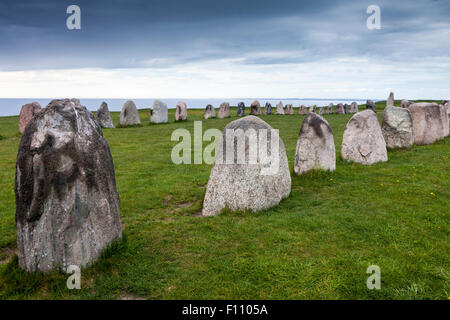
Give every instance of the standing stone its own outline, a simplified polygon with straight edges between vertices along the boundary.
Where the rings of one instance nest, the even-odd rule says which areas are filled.
[[[344,104],[344,112],[345,114],[349,114],[349,108],[348,104]]]
[[[387,100],[386,105],[387,106],[394,106],[394,93],[392,92],[390,92],[390,94]]]
[[[134,102],[130,100],[123,105],[120,116],[120,126],[124,127],[128,126],[139,125],[141,124],[139,113]]]
[[[413,127],[412,119],[410,111],[408,109],[391,106],[387,106],[384,111],[383,115],[382,126],[382,131],[386,144],[388,148],[408,148],[412,146],[414,142]]]
[[[204,115],[204,119],[215,118],[216,116],[215,107],[210,104],[208,104],[205,109]]]
[[[350,106],[350,113],[357,113],[358,111],[358,106],[357,102],[352,102]]]
[[[265,115],[271,115],[272,113],[272,107],[270,103],[268,102],[267,101],[265,105],[265,109],[264,111]]]
[[[216,159],[209,179],[203,204],[202,216],[218,215],[225,207],[232,211],[241,210],[260,211],[275,206],[284,198],[289,196],[291,189],[291,178],[284,143],[274,129],[260,118],[251,115],[244,118],[233,121],[224,128],[222,137],[223,147],[216,151]],[[270,155],[263,156],[259,153],[264,145]],[[268,137],[266,142],[262,142],[261,135]],[[227,162],[227,151],[231,153],[228,157],[231,162]],[[250,161],[253,155],[258,161]],[[278,145],[278,151],[275,144],[272,147],[272,141]]]
[[[319,115],[323,115],[325,111],[324,112],[325,108],[326,107],[319,107]]]
[[[375,112],[376,114],[376,107],[375,103],[371,100],[367,100],[366,103],[366,109],[369,109]]]
[[[218,117],[219,119],[226,118],[230,117],[230,106],[228,102],[224,102],[222,103],[221,103],[219,108]]]
[[[445,106],[447,112],[447,116],[449,120],[449,130],[450,128],[450,103],[448,102],[447,101],[444,105],[444,108]]]
[[[113,161],[107,141],[103,138],[101,129],[94,117],[86,108],[77,104],[76,100],[52,100],[44,110],[35,116],[27,127],[21,140],[17,157],[15,187],[16,206],[17,243],[19,254],[19,265],[28,272],[48,272],[54,269],[66,270],[69,265],[84,267],[95,261],[106,247],[123,235],[120,220],[120,199],[116,187]]]
[[[344,105],[342,103],[338,103],[336,106],[336,113],[339,114],[345,114],[345,112]]]
[[[96,117],[99,124],[102,128],[115,128],[110,114],[108,106],[106,102],[102,102],[102,103],[98,110],[97,111]]]
[[[325,113],[330,114],[334,113],[333,112],[333,107],[334,107],[333,103],[330,103],[327,108],[327,112]]]
[[[283,104],[281,101],[276,105],[276,114],[279,115],[283,115],[285,114]]]
[[[168,109],[166,103],[163,102],[159,100],[155,100],[152,107],[150,111],[150,122],[158,124],[159,123],[167,123],[168,121]],[[186,111],[186,118],[187,116],[187,109]]]
[[[288,115],[293,115],[294,113],[293,105],[291,104],[286,104],[285,110],[285,114]]]
[[[301,105],[299,108],[298,114],[301,115],[306,115],[308,112],[308,110],[306,106],[305,105]]]
[[[40,110],[41,112],[41,107],[39,103],[37,102],[31,102],[33,103],[26,104],[22,106],[19,117],[19,122],[18,124],[20,133],[23,133],[27,124],[29,123],[36,113],[37,114]]]
[[[413,103],[408,108],[411,113],[413,123],[414,143],[418,145],[425,145],[434,143],[434,142],[442,139],[448,135],[448,116],[445,116],[447,113],[444,106],[434,103]]]
[[[309,108],[309,113],[315,113],[316,111],[316,107],[318,107],[314,104],[315,105],[311,105]]]
[[[237,116],[240,117],[245,116],[245,106],[244,102],[240,102],[237,107]]]
[[[407,108],[413,103],[409,101],[405,99],[404,98],[401,102],[401,108]]]
[[[187,105],[185,102],[179,101],[176,106],[175,115],[175,121],[183,121],[187,120],[188,115],[187,110]]]
[[[305,117],[300,130],[297,143],[294,167],[294,172],[299,175],[300,175],[311,170],[319,170],[334,171],[336,168],[336,153],[332,129],[324,118],[314,113],[310,113]]]
[[[261,115],[261,109],[259,101],[255,100],[254,103],[253,101],[250,107],[250,114],[253,115]]]
[[[349,121],[346,126],[343,137],[341,153],[343,159],[366,165],[370,165],[379,162],[385,162],[388,160],[386,147],[386,143],[384,139],[378,119],[375,113],[370,110],[365,110],[355,114]]]

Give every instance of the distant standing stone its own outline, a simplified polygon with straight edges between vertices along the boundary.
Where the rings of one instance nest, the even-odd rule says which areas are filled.
[[[225,207],[232,211],[247,210],[254,212],[266,209],[277,205],[284,198],[289,196],[291,189],[291,180],[285,147],[283,142],[274,129],[260,118],[252,115],[231,122],[224,128],[222,138],[224,145],[217,151],[215,160],[207,186],[203,204],[202,216],[217,216]],[[258,150],[262,150],[260,143],[266,144],[264,148],[275,153],[269,152],[270,156],[264,156],[262,161]],[[266,142],[262,142],[261,135],[267,136]],[[277,143],[278,147],[272,146],[272,140]],[[252,130],[254,139],[250,139]],[[231,156],[227,156],[227,152],[232,152]],[[250,161],[253,157],[259,161]],[[227,140],[232,143],[227,147]],[[232,159],[228,163],[227,158]],[[237,157],[242,157],[241,161]]]
[[[215,107],[210,104],[208,104],[205,109],[204,115],[204,119],[215,118],[216,116]]]
[[[261,107],[259,101],[255,100],[256,101],[253,101],[250,107],[250,114],[253,115],[261,115]]]
[[[276,114],[279,115],[283,115],[285,114],[284,109],[283,103],[280,101],[276,106]]]
[[[245,116],[245,106],[244,102],[240,102],[237,107],[237,116],[240,117]]]
[[[344,112],[345,114],[349,114],[349,108],[348,104],[344,104]]]
[[[358,111],[358,106],[357,102],[352,102],[350,106],[350,113],[357,113]]]
[[[390,92],[390,94],[387,100],[386,105],[387,106],[394,106],[394,93],[392,92]]]
[[[188,116],[187,108],[187,104],[185,102],[179,101],[176,106],[175,115],[175,121],[182,121],[187,120]]]
[[[345,112],[344,105],[342,103],[338,103],[336,106],[336,113],[339,114],[345,114]]]
[[[128,126],[139,125],[141,124],[139,113],[134,102],[130,100],[123,105],[120,116],[120,126],[124,127]]]
[[[293,105],[291,104],[286,104],[285,109],[285,114],[289,115],[293,115],[294,113]]]
[[[98,110],[96,115],[99,125],[103,128],[115,128],[110,114],[108,106],[106,102],[102,102],[102,103]]]
[[[267,101],[265,105],[265,109],[264,111],[265,115],[271,115],[272,113],[272,107],[270,103],[268,102]]]
[[[376,114],[376,107],[375,103],[371,100],[367,100],[366,103],[366,109],[369,109],[375,112]]]
[[[333,107],[334,107],[333,103],[330,103],[327,108],[327,112],[325,113],[330,114],[334,113],[333,112]]]
[[[412,146],[414,142],[413,127],[412,118],[409,109],[392,106],[387,106],[383,113],[382,128],[382,132],[388,148],[408,148]]]
[[[355,114],[349,121],[346,126],[343,137],[341,153],[343,159],[366,165],[370,165],[379,162],[386,162],[388,159],[386,145],[377,116],[372,110],[365,110]]]
[[[161,123],[167,123],[168,121],[168,109],[166,103],[163,102],[159,100],[155,100],[153,104],[152,108],[150,111],[150,120],[151,122],[156,124]],[[187,110],[186,112],[186,117],[187,115]]]
[[[309,108],[309,113],[315,113],[316,111],[316,107],[318,106],[314,105],[311,105]]]
[[[28,272],[48,272],[54,269],[66,270],[69,265],[84,267],[96,261],[106,247],[123,235],[120,219],[120,200],[116,185],[113,161],[108,144],[102,135],[102,131],[94,117],[84,106],[80,106],[76,100],[64,100],[54,100],[31,120],[22,137],[17,158],[15,183],[17,239],[19,265]]]
[[[411,113],[413,123],[414,143],[418,145],[425,145],[434,143],[434,142],[442,139],[448,135],[449,128],[448,125],[448,116],[444,106],[434,103],[413,103],[408,108]]]
[[[33,103],[26,104],[22,106],[19,117],[19,122],[18,124],[20,133],[24,132],[26,126],[34,116],[36,114],[40,111],[41,111],[41,107],[39,103],[37,102],[31,102]]]
[[[311,170],[316,170],[320,169],[328,171],[334,171],[336,168],[336,153],[332,129],[324,118],[314,113],[309,113],[304,119],[298,136],[295,159],[294,166],[294,172],[299,175],[300,175]]]
[[[326,107],[319,107],[319,115],[323,115],[325,111],[324,112],[325,108]]]
[[[299,108],[298,114],[301,115],[306,115],[308,112],[308,110],[306,106],[305,105],[301,105]]]
[[[401,102],[401,108],[407,108],[413,103],[409,101],[405,99],[404,98]]]
[[[228,102],[224,102],[222,103],[221,103],[219,108],[218,117],[219,119],[226,118],[230,117],[230,106]]]

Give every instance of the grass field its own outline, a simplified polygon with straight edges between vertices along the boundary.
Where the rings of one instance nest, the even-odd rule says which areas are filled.
[[[450,295],[449,270],[450,263],[449,228],[450,186],[450,137],[429,146],[415,146],[409,150],[388,151],[389,162],[369,166],[347,163],[340,158],[340,150],[344,128],[351,115],[325,115],[334,132],[337,156],[336,172],[315,172],[300,176],[292,175],[292,193],[279,206],[256,214],[238,212],[205,218],[199,217],[211,165],[174,165],[171,161],[171,148],[178,143],[170,140],[173,129],[184,127],[193,132],[194,120],[202,120],[203,110],[190,109],[188,122],[174,123],[174,110],[169,110],[169,124],[149,125],[149,110],[141,110],[142,127],[105,129],[103,134],[109,143],[114,160],[118,191],[121,198],[121,217],[125,238],[104,253],[99,261],[82,272],[82,290],[67,290],[66,285],[67,274],[60,273],[28,275],[19,268],[15,251],[16,243],[14,183],[16,154],[20,138],[17,127],[18,117],[0,117],[0,299],[123,299],[134,298],[157,299],[448,299]],[[279,129],[286,148],[292,174],[297,136],[304,117],[297,114],[288,116],[260,116],[272,126]],[[381,290],[368,290],[366,286],[366,268],[377,264],[381,269]],[[228,122],[236,119],[236,109],[232,108],[232,119],[211,119],[203,122],[203,129],[214,128],[223,129]],[[384,106],[382,102],[377,104],[380,121]],[[113,113],[114,124],[118,124],[119,113]]]

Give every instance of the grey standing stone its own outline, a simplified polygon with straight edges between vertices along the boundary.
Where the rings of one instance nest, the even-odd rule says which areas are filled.
[[[350,106],[350,113],[357,113],[358,111],[358,106],[357,102],[352,102]]]
[[[376,107],[375,103],[371,100],[367,100],[366,103],[366,109],[372,110],[372,111],[376,113]]]
[[[315,105],[311,105],[309,108],[309,113],[315,113],[316,111],[317,106],[314,104]]]
[[[176,106],[175,115],[175,121],[183,121],[187,120],[188,116],[187,108],[187,104],[185,102],[179,101]]]
[[[344,112],[345,114],[349,114],[349,108],[348,104],[344,104]]]
[[[378,119],[375,113],[370,110],[365,110],[355,114],[349,121],[346,126],[343,137],[341,153],[343,159],[366,165],[370,165],[379,162],[386,162],[388,159],[386,145]]]
[[[342,103],[338,103],[336,106],[336,113],[339,114],[345,114],[345,112],[344,105]]]
[[[333,107],[334,107],[333,103],[330,103],[327,108],[326,113],[328,114],[332,114],[333,112]]]
[[[204,115],[204,119],[215,118],[216,116],[215,107],[210,104],[208,104],[205,109]]]
[[[272,113],[272,107],[270,103],[268,102],[267,101],[265,105],[265,109],[264,111],[265,115],[271,115]]]
[[[306,106],[305,105],[301,105],[299,108],[298,114],[301,115],[306,115],[308,112],[308,110]]]
[[[390,94],[387,100],[386,105],[387,106],[394,106],[394,93],[392,92],[390,92]]]
[[[168,121],[168,109],[167,104],[159,100],[155,100],[152,107],[150,111],[150,122],[157,124],[162,123],[167,123]]]
[[[404,98],[401,102],[401,108],[407,108],[413,103],[409,101],[405,99]]]
[[[286,104],[285,109],[285,111],[284,111],[286,115],[293,115],[294,113],[293,105],[291,104]]]
[[[284,109],[283,103],[280,101],[276,106],[276,114],[279,115],[283,115],[285,114]]]
[[[336,168],[336,153],[332,129],[324,118],[314,113],[310,113],[304,119],[298,136],[295,159],[294,166],[294,172],[299,175],[312,170],[319,170],[334,171]]]
[[[319,115],[323,115],[325,112],[325,107],[319,107]]]
[[[20,133],[24,132],[26,126],[37,113],[41,111],[41,107],[39,103],[37,102],[31,102],[33,103],[26,104],[22,106],[19,117],[19,122],[18,124]]]
[[[424,145],[431,144],[446,137],[448,134],[449,129],[448,124],[448,117],[444,106],[434,103],[413,103],[408,108],[411,113],[413,123],[414,143],[418,145]]]
[[[52,100],[46,108],[32,119],[21,140],[17,158],[15,187],[16,205],[17,242],[19,254],[19,265],[28,272],[48,272],[54,269],[66,270],[69,265],[84,267],[94,262],[108,245],[122,236],[122,230],[120,220],[120,199],[116,187],[113,161],[107,141],[103,138],[101,129],[94,117],[85,107],[81,106],[74,100]]]
[[[253,115],[261,115],[261,107],[259,101],[256,100],[252,102],[250,108],[250,114]]]
[[[96,115],[99,125],[103,128],[115,128],[110,114],[108,106],[106,102],[102,102],[102,103],[98,110]]]
[[[224,102],[222,103],[221,103],[219,108],[218,117],[219,119],[226,118],[230,117],[230,106],[228,102]]]
[[[237,107],[237,116],[240,117],[245,116],[245,106],[244,102],[240,102]]]
[[[382,128],[382,132],[388,148],[408,148],[412,146],[414,142],[413,127],[412,119],[410,111],[408,109],[397,107],[391,106],[387,106],[383,113]]]
[[[259,211],[275,206],[284,198],[289,196],[291,189],[291,180],[285,147],[283,142],[276,131],[272,131],[272,127],[258,117],[252,115],[230,122],[224,129],[222,137],[223,146],[216,154],[216,158],[209,179],[203,204],[202,216],[218,215],[225,207],[232,211],[242,210]],[[262,157],[256,157],[259,161],[251,162],[249,155],[256,155],[257,150],[261,150],[260,134],[264,134],[268,137],[266,147],[270,156]],[[272,139],[278,144],[278,151],[272,155],[271,150],[276,150],[275,146],[272,146]],[[231,163],[227,163],[227,148],[230,153]],[[250,139],[252,131],[255,132],[254,139]],[[246,158],[239,162],[239,156]],[[233,143],[227,147],[227,141]],[[238,149],[240,145],[244,149]],[[273,134],[277,135],[272,138]]]
[[[129,100],[123,105],[120,116],[120,126],[124,127],[128,126],[139,125],[141,124],[139,113],[134,102]]]

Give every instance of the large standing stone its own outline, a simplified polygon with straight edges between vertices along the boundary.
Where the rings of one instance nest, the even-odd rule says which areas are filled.
[[[367,100],[366,103],[366,109],[372,110],[372,111],[376,113],[376,107],[375,103],[371,100]]]
[[[285,114],[288,115],[293,115],[294,113],[293,105],[291,104],[286,104],[285,109]]]
[[[365,110],[355,114],[349,121],[346,126],[343,137],[341,152],[342,158],[347,160],[352,161],[366,165],[370,165],[377,162],[385,162],[388,160],[385,140],[384,139],[378,119],[375,113],[370,110]]]
[[[308,110],[306,106],[305,105],[301,105],[299,108],[298,114],[301,115],[306,115],[308,112]]]
[[[268,102],[266,102],[265,107],[264,114],[267,115],[271,115],[272,113],[272,107],[270,103]]]
[[[333,107],[334,107],[333,103],[330,103],[327,108],[326,113],[328,114],[332,114],[333,112]]]
[[[245,116],[245,106],[244,102],[240,102],[237,107],[237,116],[240,117]]]
[[[18,124],[20,133],[23,133],[27,124],[29,123],[36,113],[37,114],[40,110],[41,112],[41,107],[39,103],[37,102],[31,102],[33,103],[26,104],[22,106],[19,117],[19,122]]]
[[[97,111],[96,117],[99,124],[102,128],[115,128],[110,114],[108,106],[106,102],[102,102],[102,103],[98,110]]]
[[[185,102],[179,101],[176,106],[175,115],[175,121],[182,121],[187,120],[188,116],[187,108],[187,104]]]
[[[120,116],[120,126],[124,127],[127,126],[140,125],[141,123],[139,115],[139,113],[134,102],[129,100],[123,105]]]
[[[350,113],[357,113],[358,111],[358,106],[357,102],[352,102],[350,106]]]
[[[261,107],[259,101],[256,100],[251,104],[250,109],[250,114],[253,115],[261,115]]]
[[[101,129],[92,114],[84,107],[77,104],[76,100],[52,100],[44,110],[33,118],[22,137],[17,158],[15,183],[17,238],[20,266],[28,272],[40,271],[47,272],[59,267],[65,271],[70,264],[83,267],[95,261],[107,246],[122,236],[122,230],[120,220],[120,199],[116,187],[113,161],[107,141],[103,138]]]
[[[230,117],[230,106],[228,102],[224,102],[222,103],[221,103],[219,108],[218,117],[219,119],[226,118]]]
[[[387,106],[384,111],[383,115],[382,126],[382,131],[386,144],[388,148],[408,148],[412,146],[414,142],[413,125],[410,111],[408,109],[391,106]]]
[[[153,104],[152,108],[150,111],[150,122],[158,124],[159,123],[167,123],[168,121],[168,109],[167,104],[159,100],[155,100]]]
[[[215,118],[216,116],[215,107],[210,104],[208,104],[205,109],[204,115],[204,119]]]
[[[407,108],[413,103],[409,101],[405,99],[404,98],[401,102],[401,108]]]
[[[387,100],[386,105],[387,106],[394,106],[394,93],[392,92],[390,92],[390,94]]]
[[[283,115],[285,114],[284,109],[283,103],[280,101],[276,106],[276,114],[279,115]]]
[[[345,114],[345,112],[344,105],[342,103],[338,103],[336,106],[336,113],[339,114]]]
[[[284,198],[289,196],[291,188],[291,178],[284,143],[274,129],[260,118],[251,115],[244,118],[233,121],[225,127],[222,136],[223,146],[216,154],[215,162],[209,179],[203,204],[202,216],[218,215],[222,209],[227,208],[232,211],[243,210],[260,211],[275,206]],[[253,163],[249,159],[249,155],[257,156],[257,150],[261,150],[262,146],[266,147],[271,156],[255,157],[259,160]],[[260,141],[265,132],[267,136],[267,144]],[[227,150],[232,154],[228,156],[232,161],[227,163]],[[250,132],[256,132],[253,136]],[[278,144],[278,151],[275,150]],[[227,149],[227,141],[229,145]]]
[[[448,117],[446,116],[446,111],[443,106],[435,103],[413,103],[408,108],[411,113],[413,123],[414,141],[417,145],[425,145],[434,143],[434,142],[442,139],[448,135]]]
[[[336,168],[336,153],[332,129],[324,118],[314,113],[310,113],[305,117],[300,130],[297,143],[294,167],[294,172],[300,175],[311,170],[316,170],[320,169],[330,171],[334,171]]]

